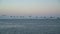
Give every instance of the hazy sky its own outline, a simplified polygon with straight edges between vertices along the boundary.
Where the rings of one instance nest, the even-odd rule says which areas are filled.
[[[60,0],[0,0],[0,15],[34,15],[45,16],[49,15],[49,16],[53,15],[54,16],[60,16],[60,8],[59,10],[60,6],[59,7],[60,3]]]

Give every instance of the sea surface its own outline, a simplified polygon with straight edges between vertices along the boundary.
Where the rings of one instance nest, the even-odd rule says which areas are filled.
[[[60,19],[0,19],[0,34],[60,34]]]

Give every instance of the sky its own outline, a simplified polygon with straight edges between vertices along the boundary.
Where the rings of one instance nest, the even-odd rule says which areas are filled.
[[[60,0],[0,0],[0,15],[15,15],[19,16],[17,15],[21,16],[19,15],[28,16],[30,15],[35,16],[33,15],[42,16],[60,16]]]

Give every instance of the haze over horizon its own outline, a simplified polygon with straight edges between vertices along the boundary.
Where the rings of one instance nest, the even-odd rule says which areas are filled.
[[[60,16],[60,1],[58,0],[0,0],[0,15],[12,15],[19,16],[17,15],[25,16],[29,16],[29,15],[33,16],[37,15],[38,16]]]

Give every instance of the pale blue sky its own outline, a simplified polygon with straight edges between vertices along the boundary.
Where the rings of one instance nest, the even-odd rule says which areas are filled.
[[[60,6],[60,1],[58,0],[0,0],[0,15],[6,14],[7,15],[39,15],[40,17],[40,15],[44,16],[47,15],[45,16],[49,15],[58,16],[56,15],[60,16],[60,9],[58,8],[60,8],[59,4]]]

